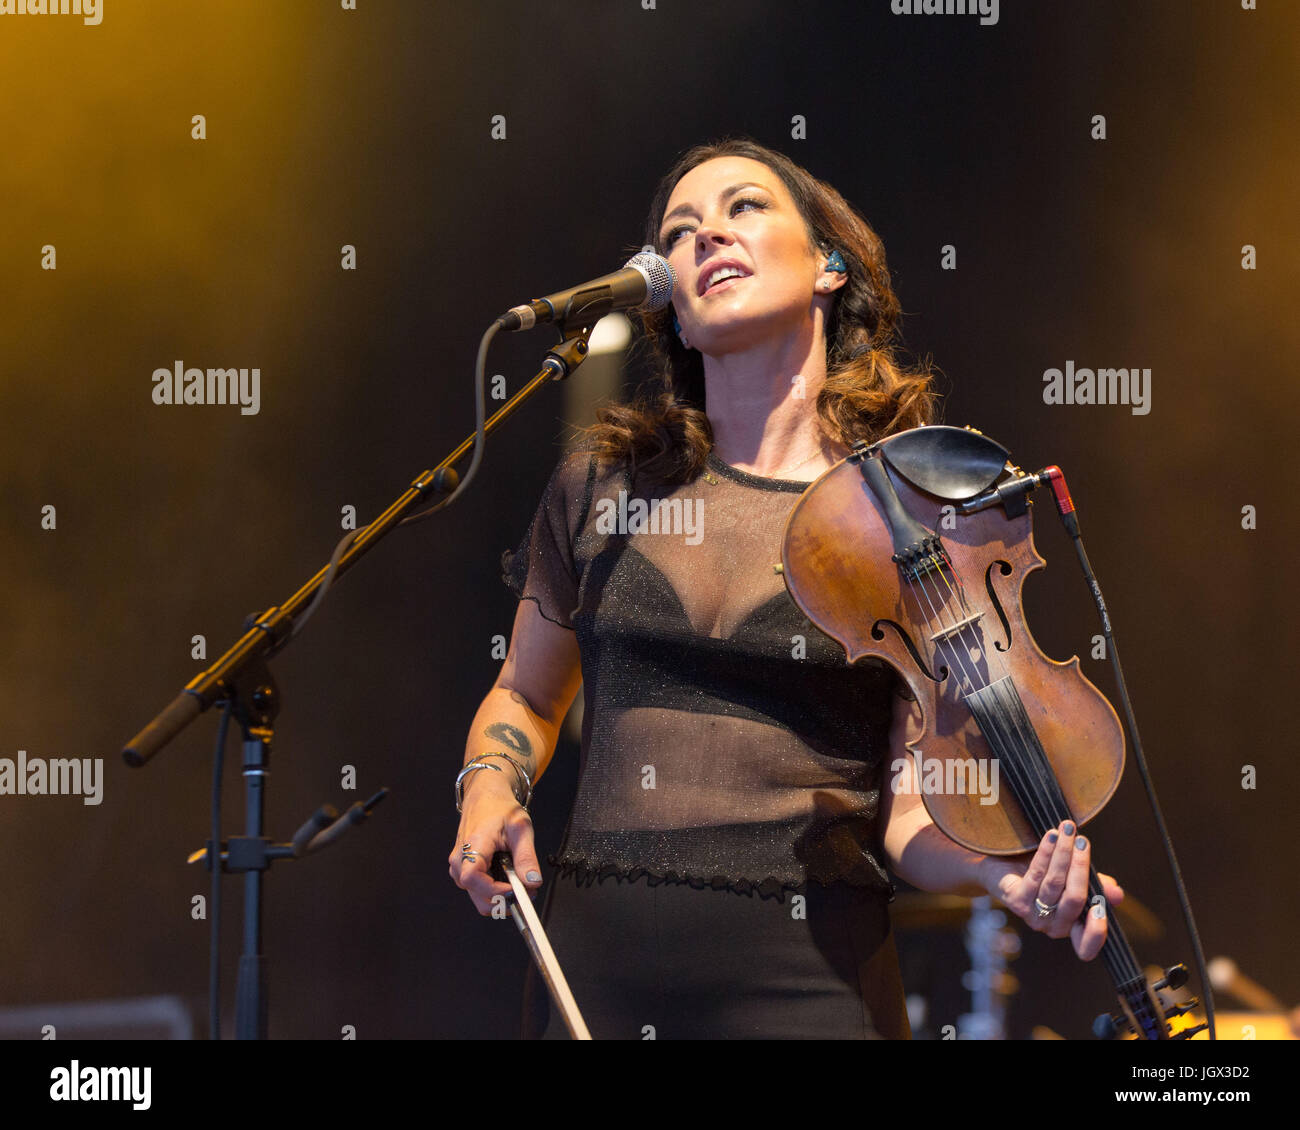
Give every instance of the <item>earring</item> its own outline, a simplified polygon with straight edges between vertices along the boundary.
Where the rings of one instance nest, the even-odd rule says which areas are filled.
[[[847,273],[847,266],[839,250],[833,250],[828,257],[825,270],[839,273]]]
[[[682,333],[680,323],[675,313],[673,315],[673,329],[685,349],[691,349],[689,343]]]

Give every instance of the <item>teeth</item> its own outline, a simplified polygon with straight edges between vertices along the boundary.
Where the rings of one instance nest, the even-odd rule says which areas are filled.
[[[718,282],[727,278],[736,277],[745,277],[744,272],[738,268],[734,267],[724,267],[714,272],[709,276],[706,289],[710,288]]]

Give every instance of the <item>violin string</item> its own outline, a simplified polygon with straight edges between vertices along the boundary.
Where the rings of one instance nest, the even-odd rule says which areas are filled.
[[[936,600],[941,608],[945,603],[937,590],[932,594],[919,569],[913,566],[908,581],[927,628],[933,628],[937,620],[940,630],[945,628],[942,614],[935,608]],[[952,641],[956,638],[956,634],[935,641],[936,650],[941,653],[947,651],[949,672],[956,672],[959,682],[965,681],[969,689],[966,694],[975,694],[975,680],[963,660],[961,652]],[[1000,756],[1012,767],[1013,776],[1016,772],[1014,764],[1017,760],[1012,753],[1011,745],[1002,734],[985,734],[996,758]],[[926,615],[918,591],[925,596],[925,601],[930,607],[930,616]],[[931,562],[936,563],[932,555]],[[948,585],[951,593],[952,586]]]
[[[994,691],[994,709],[989,716],[996,720],[993,734],[985,735],[997,755],[1007,762],[1013,778],[1021,781],[1022,808],[1028,809],[1027,814],[1041,829],[1039,836],[1071,816],[1055,775],[1044,761],[1032,724],[1021,702],[1019,710],[1009,709],[1003,695]],[[1135,956],[1120,931],[1108,931],[1107,941],[1101,952],[1102,960],[1116,986],[1142,977]],[[949,590],[960,602],[963,614],[968,612],[964,582],[946,550],[941,548],[942,563],[931,557]],[[980,647],[990,674],[995,666],[1009,693],[1019,699],[1003,658],[996,648]],[[951,644],[952,639],[971,633],[977,645],[980,640],[972,623],[959,629],[949,638],[951,654],[961,655]],[[1094,867],[1090,869],[1090,891],[1105,895]],[[972,643],[963,640],[972,663],[979,669]],[[1022,725],[1022,717],[1033,738],[1027,735]],[[944,565],[951,575],[955,590],[944,571]]]
[[[992,696],[995,709],[991,715],[996,720],[994,742],[1004,750],[1017,767],[1031,769],[1030,773],[1024,775],[1028,787],[1026,799],[1046,824],[1043,831],[1059,822],[1051,820],[1052,810],[1060,807],[1051,803],[1051,790],[1041,771],[1041,758],[1030,756],[1027,764],[1014,755],[1017,744],[1029,751],[1034,749],[1022,726],[1018,711],[1007,708],[1004,696],[996,693]],[[938,556],[931,553],[930,562],[954,599],[960,603],[960,613],[969,613],[969,604],[965,597],[965,586],[949,555],[941,548]],[[942,610],[951,609],[951,602],[944,600],[938,589],[932,595],[919,569],[914,569],[913,574],[931,609],[932,618],[944,623]],[[946,642],[949,654],[958,664],[973,689],[975,681],[960,652],[950,642],[956,638],[975,631],[973,624],[956,630],[937,645],[941,649]],[[988,656],[988,647],[982,649],[989,667],[995,665],[1000,668],[1009,688],[1014,687],[1000,655]],[[967,642],[971,662],[978,669],[973,646]],[[950,621],[945,627],[955,627],[961,620]]]
[[[1044,778],[1044,766],[1035,746],[1028,741],[1020,723],[1019,711],[1008,710],[1003,695],[994,692],[990,719],[993,723],[985,737],[995,754],[1006,762],[1012,780],[1019,780],[1022,806],[1032,822],[1044,832],[1069,816],[1068,808],[1059,818],[1054,818],[1064,803],[1052,804],[1051,789]],[[1112,930],[1100,955],[1113,983],[1119,988],[1141,976],[1132,950],[1116,938]],[[944,618],[940,610],[948,607],[936,585],[933,594],[919,570],[913,567],[909,582],[923,621],[930,627],[937,621],[943,628]],[[968,625],[935,644],[938,651],[947,651],[950,668],[974,690],[975,680],[953,640],[975,630],[973,625]],[[968,611],[963,581],[945,551],[943,564],[931,558],[950,593],[960,602],[962,611]],[[983,647],[987,665],[1000,667],[1010,693],[1015,695],[1014,684],[999,653],[989,658],[988,647]],[[1095,881],[1097,893],[1101,893],[1100,880],[1095,878],[1095,869],[1090,869],[1090,889]],[[950,572],[955,588],[942,571],[945,564]],[[930,614],[926,615],[918,590],[930,608]],[[1048,768],[1047,775],[1053,785],[1057,782]]]
[[[1043,773],[1042,758],[1037,755],[1038,744],[1030,722],[1027,733],[1021,724],[1021,715],[1019,711],[1005,709],[1002,695],[995,694],[999,720],[1014,732],[1020,748],[1027,751],[1026,759],[1019,762],[1019,768],[1026,773],[1026,786],[1035,792],[1035,801],[1040,803],[1040,817],[1047,822],[1038,832],[1040,837],[1050,828],[1058,825],[1069,816],[1068,810],[1062,812],[1063,804],[1050,804],[1052,792],[1049,784],[1055,778]],[[994,682],[1002,680],[1015,696],[1014,683],[996,644],[980,643],[976,625],[972,624],[962,630],[962,634],[971,633],[982,654],[990,675],[997,674]],[[940,551],[961,593],[965,605],[965,584],[945,548],[941,546]]]
[[[1019,793],[1028,817],[1035,826],[1043,824],[1043,831],[1052,826],[1046,804],[1024,759],[1019,757],[1001,696],[994,693],[989,717],[991,733],[984,735],[995,756],[1007,764],[1011,781],[1020,783]],[[931,618],[927,618],[922,609],[922,617],[930,628],[933,620],[939,621],[940,627],[955,627],[959,620],[944,626],[942,614],[935,609],[936,600],[941,608],[948,607],[936,585],[933,595],[919,570],[913,567],[913,588],[919,587],[931,609]],[[961,601],[961,612],[969,612],[961,579],[945,553],[943,563],[932,554],[930,559],[951,593]],[[942,651],[946,645],[950,660],[950,668],[955,666],[964,672],[972,695],[975,690],[975,681],[962,657],[962,653],[952,642],[969,629],[969,625],[936,642],[936,649]],[[957,584],[955,589],[943,572],[945,562]],[[986,679],[980,690],[990,687]]]
[[[1045,757],[1024,707],[1014,689],[1014,685],[1009,679],[1006,684],[1007,712],[1018,719],[1022,714],[1026,725],[1035,738],[1034,743],[1023,747],[1032,779],[1028,792],[1033,797],[1035,807],[1041,805],[1057,815],[1052,824],[1058,824],[1070,815],[1057,779]],[[1101,953],[1103,963],[1117,988],[1139,983],[1145,988],[1145,981],[1135,955],[1117,924],[1116,929],[1110,930]],[[1105,894],[1095,868],[1089,867],[1089,894]],[[1023,728],[1017,723],[1017,734],[1023,734]]]
[[[1140,983],[1145,989],[1145,977],[1134,952],[1128,942],[1117,919],[1112,917],[1108,922],[1108,934],[1100,956],[1117,985],[1127,982]],[[1099,876],[1094,867],[1090,867],[1089,882],[1089,892],[1104,895]]]
[[[1006,668],[1002,657],[999,653],[990,660],[1001,670],[1008,699],[1003,715],[1009,718],[1021,747],[1025,752],[1024,766],[1031,778],[1030,789],[1047,813],[1048,827],[1058,826],[1073,815],[1060,787],[1059,780],[1046,757],[1027,711],[1015,688],[1014,682]]]
[[[1010,779],[1020,781],[1019,795],[1023,809],[1032,821],[1045,830],[1060,823],[1060,819],[1053,819],[1049,792],[1031,769],[1039,760],[1032,748],[1025,749],[1026,757],[1020,758],[1018,747],[1023,749],[1023,733],[1018,725],[1007,726],[1014,717],[1004,706],[1002,696],[995,697],[996,708],[990,712],[989,719],[992,724],[985,736],[995,753],[1008,765]],[[1113,932],[1108,932],[1108,939],[1101,952],[1103,963],[1117,988],[1133,981],[1140,976],[1135,955]],[[1096,879],[1096,890],[1100,894],[1100,882]],[[1090,869],[1090,881],[1095,875],[1095,870]]]
[[[1022,787],[1018,790],[1029,810],[1026,815],[1037,824],[1046,818],[1041,802],[1034,789],[1032,780],[1015,751],[1015,745],[1006,729],[1007,718],[1001,707],[1001,699],[995,695],[993,699],[994,710],[990,718],[992,733],[984,735],[996,756],[1006,762],[1013,781],[1020,780]],[[952,595],[960,601],[962,613],[969,611],[961,580],[946,553],[942,562],[932,552],[930,560]],[[936,643],[936,648],[942,650],[946,643],[949,656],[958,661],[954,665],[966,672],[970,695],[974,693],[976,680],[971,675],[954,641],[968,629],[959,629]],[[931,608],[933,618],[939,621],[941,627],[955,627],[959,620],[944,626],[942,615],[934,609],[936,600],[941,607],[948,607],[937,588],[932,596],[919,570],[914,568],[913,575]],[[957,584],[955,589],[942,570],[945,563]],[[982,690],[989,685],[985,679]]]
[[[931,631],[931,637],[936,634],[934,630],[936,620],[941,631],[943,627],[942,616],[935,607],[935,601],[916,566],[912,566],[908,581],[920,611],[920,617]],[[947,649],[948,671],[957,675],[959,683],[964,682],[969,688],[969,693],[974,693],[975,683],[964,663],[960,662],[960,654],[947,638],[934,641],[937,652],[942,652],[946,645]],[[917,593],[919,589],[930,608],[928,616]]]
[[[1068,813],[1057,815],[1056,811],[1060,806],[1051,803],[1051,790],[1042,770],[1041,757],[1036,756],[1036,743],[1031,723],[1027,734],[1021,723],[1021,712],[1007,708],[1006,698],[986,679],[993,701],[994,715],[1005,733],[1004,754],[1009,760],[1009,767],[1019,775],[1026,798],[1034,810],[1031,819],[1044,826],[1035,829],[1040,836],[1067,817]],[[979,664],[974,654],[978,647],[987,669],[1014,694],[1014,684],[996,647],[981,643],[976,624],[969,624],[957,631],[960,636],[970,635],[974,642],[963,641],[970,652],[972,663]],[[940,545],[939,552],[955,584],[964,612],[969,610],[962,578],[946,549]],[[1018,748],[1027,752],[1024,758],[1015,755]],[[941,568],[940,575],[946,577]]]
[[[913,564],[904,575],[908,588],[917,604],[919,618],[933,635],[934,620],[939,616],[928,590],[921,579],[919,571]],[[947,656],[940,656],[947,660],[947,670],[954,675],[960,683],[968,680],[968,673],[961,669],[954,651]],[[943,644],[940,642],[936,644],[936,650],[942,651]],[[927,613],[925,605],[930,605]],[[922,604],[922,596],[926,598]]]
[[[935,643],[937,649],[947,645],[949,656],[960,659],[962,655],[953,643],[954,635],[948,633],[948,629],[955,626],[959,620],[951,624],[944,624],[942,612],[935,609],[936,601],[941,609],[948,607],[937,587],[932,595],[919,568],[913,565],[913,576],[925,594],[934,620],[938,622],[939,631],[944,633],[944,639]],[[977,687],[977,681],[965,664],[960,663],[969,688],[969,693],[974,693]],[[952,593],[952,587],[943,575],[942,567],[932,552],[929,559],[931,566],[938,566],[938,574]],[[964,595],[961,595],[961,603],[964,611]],[[931,626],[927,620],[927,626]]]
[[[992,710],[989,716],[993,732],[985,735],[996,757],[1007,763],[1011,781],[1020,782],[1018,791],[1024,802],[1022,807],[1033,824],[1037,825],[1048,818],[1034,785],[1034,781],[1022,759],[1017,756],[1015,743],[1010,732],[1009,719],[1004,709],[1001,697],[994,693],[992,697]],[[969,605],[965,597],[965,587],[949,556],[941,548],[942,560],[931,553],[931,562],[951,594],[960,602],[962,614],[969,614]],[[960,655],[953,641],[974,630],[973,624],[958,628],[948,638],[950,652]],[[968,657],[978,671],[978,663],[968,642],[964,646],[973,653]],[[986,677],[980,690],[988,689],[990,685]],[[944,570],[945,565],[955,584],[955,589]],[[975,678],[969,680],[974,694]],[[955,628],[960,619],[948,626]]]
[[[1009,708],[1005,696],[985,679],[982,689],[990,689],[991,708],[987,715],[991,733],[985,735],[995,755],[1007,764],[1010,783],[1019,784],[1015,791],[1038,836],[1065,819],[1065,814],[1053,820],[1054,812],[1061,806],[1052,803],[1052,792],[1043,776],[1041,758],[1037,753],[1036,744],[1021,726],[1021,712]],[[941,558],[932,553],[929,559],[952,597],[960,603],[960,612],[963,617],[970,611],[962,579],[946,550],[940,547]],[[998,666],[1004,685],[1014,697],[1014,686],[999,655],[989,656],[987,647],[980,647],[986,667]],[[947,626],[956,629],[948,638],[950,654],[961,656],[953,641],[970,633],[979,642],[974,625],[956,626],[962,622],[958,619]],[[921,583],[932,608],[936,598],[941,608],[950,606],[937,591],[933,599]],[[967,640],[962,640],[972,664],[978,669],[974,646]],[[975,680],[972,676],[969,680],[973,689]],[[959,665],[967,671],[965,661]]]

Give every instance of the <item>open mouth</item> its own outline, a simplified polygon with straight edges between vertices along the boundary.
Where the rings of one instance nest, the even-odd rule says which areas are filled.
[[[704,295],[729,288],[735,284],[738,280],[749,277],[749,272],[737,264],[725,263],[714,267],[701,277],[699,293]]]
[[[730,276],[707,288],[705,292],[706,295],[728,289],[742,278],[747,276]]]

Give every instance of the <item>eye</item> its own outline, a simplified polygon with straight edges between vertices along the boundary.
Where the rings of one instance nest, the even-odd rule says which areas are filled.
[[[662,238],[662,243],[665,249],[670,248],[674,245],[681,234],[690,230],[687,225],[680,225],[669,230]]]
[[[769,206],[766,202],[754,197],[737,197],[732,200],[729,209],[729,215],[734,216],[743,209],[752,209],[764,210]],[[693,229],[688,225],[682,224],[668,230],[663,236],[661,242],[664,249],[669,250],[673,247],[683,233],[688,233]]]

